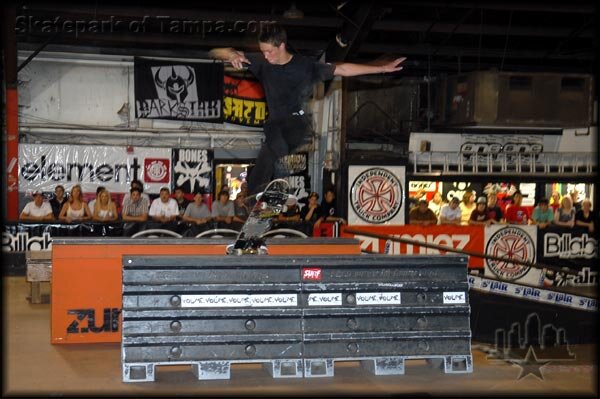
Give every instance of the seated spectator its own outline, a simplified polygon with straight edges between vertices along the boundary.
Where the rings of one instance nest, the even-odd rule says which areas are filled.
[[[462,213],[459,204],[460,200],[456,197],[453,197],[448,205],[443,206],[440,212],[440,224],[446,224],[461,225],[461,217]]]
[[[422,225],[424,226],[437,224],[437,218],[432,210],[428,208],[428,204],[427,200],[423,198],[419,200],[418,206],[412,209],[409,213],[409,224],[414,225]]]
[[[463,194],[462,201],[460,202],[461,218],[461,225],[468,225],[471,215],[473,211],[476,207],[475,203],[476,197],[474,191],[468,190]]]
[[[528,224],[529,217],[529,213],[527,208],[522,205],[523,195],[518,189],[513,195],[512,203],[507,206],[505,214],[506,221],[511,224],[518,224],[522,225],[524,224]]]
[[[176,201],[178,206],[179,212],[179,217],[182,218],[182,217],[190,203],[190,201],[185,198],[185,192],[183,188],[184,187],[178,186],[174,188],[174,198]]]
[[[141,197],[146,199],[146,203],[147,203],[149,208],[151,202],[149,197],[148,194],[144,193],[144,189],[143,184],[142,182],[136,179],[135,179],[131,181],[130,185],[130,189],[136,187],[134,188],[138,188],[139,192],[141,195]],[[124,206],[127,200],[128,202],[130,194],[131,193],[126,193],[123,198],[122,202],[122,206]]]
[[[321,213],[320,207],[318,203],[319,195],[315,192],[311,192],[308,197],[308,204],[302,208],[300,214],[300,218],[304,225],[303,230],[306,235],[311,236],[313,231],[313,227],[315,223],[319,218]]]
[[[493,224],[504,223],[504,216],[501,208],[497,203],[498,198],[496,192],[489,192],[487,198],[488,199],[487,206],[487,210],[489,218]]]
[[[100,194],[104,189],[105,191],[105,187],[101,186],[98,186],[96,190],[96,197],[88,203],[88,205],[90,212],[91,215],[94,215],[94,208],[97,200]]]
[[[554,213],[549,206],[548,199],[542,198],[538,201],[538,205],[534,209],[532,213],[532,217],[529,224],[537,225],[539,228],[543,229],[549,226],[554,220]]]
[[[245,223],[248,217],[249,217],[250,211],[246,202],[246,195],[241,190],[237,195],[234,201],[234,216],[233,221],[241,224]]]
[[[118,213],[116,207],[116,205],[112,199],[108,190],[104,189],[98,194],[95,208],[94,206],[93,220],[99,222],[113,222],[118,220]]]
[[[440,192],[435,192],[433,197],[431,201],[429,201],[428,206],[434,213],[437,219],[438,218],[439,218],[441,210],[441,208],[446,204],[443,200],[442,195]]]
[[[191,224],[189,232],[187,235],[195,236],[208,229],[209,225],[208,224],[212,219],[210,211],[205,203],[203,194],[199,191],[194,193],[194,201],[187,206],[182,218],[183,221]]]
[[[52,208],[49,202],[44,201],[44,197],[42,191],[38,190],[34,190],[32,194],[34,200],[26,204],[20,215],[20,220],[27,221],[49,221],[53,220],[53,215]]]
[[[581,210],[576,212],[575,221],[575,225],[582,227],[587,227],[590,233],[594,233],[595,229],[594,222],[594,216],[591,207],[591,201],[587,198],[582,201]]]
[[[55,219],[59,219],[60,212],[63,206],[68,200],[65,195],[65,191],[63,185],[57,185],[55,188],[55,194],[53,198],[49,202],[52,208],[52,211]]]
[[[493,223],[493,219],[490,218],[490,214],[487,208],[487,198],[482,196],[477,199],[476,204],[476,208],[472,212],[469,221],[469,225],[483,225],[488,226]]]
[[[179,211],[175,199],[170,198],[170,191],[168,187],[162,187],[160,190],[160,196],[153,201],[150,207],[148,214],[154,223],[160,223],[160,225],[155,228],[163,228],[171,230],[176,230],[176,221],[179,215]]]
[[[554,214],[554,224],[558,226],[567,227],[574,227],[575,223],[575,216],[576,212],[572,204],[572,200],[570,196],[564,196],[561,201],[561,205]]]
[[[139,187],[132,187],[130,191],[127,201],[125,201],[122,211],[122,219],[124,223],[123,230],[124,230],[123,234],[126,236],[130,236],[145,228],[145,223],[148,218],[148,213],[149,205],[147,197],[143,197]]]
[[[285,210],[277,216],[277,228],[285,228],[296,229],[301,230],[300,221],[301,221],[300,212],[297,202],[296,198],[289,198],[286,203]]]
[[[212,211],[211,215],[213,220],[217,222],[219,227],[231,228],[232,221],[235,215],[235,211],[233,202],[229,200],[229,190],[228,188],[219,192],[218,198],[213,202],[212,207]]]
[[[92,215],[87,204],[83,199],[83,196],[81,186],[77,184],[72,187],[71,192],[69,196],[69,200],[64,204],[60,214],[59,219],[68,223],[90,220]]]
[[[321,213],[318,220],[315,222],[315,226],[319,227],[322,222],[339,222],[346,225],[346,222],[339,214],[337,210],[335,200],[336,196],[333,188],[329,188],[325,193],[324,200],[321,205]]]

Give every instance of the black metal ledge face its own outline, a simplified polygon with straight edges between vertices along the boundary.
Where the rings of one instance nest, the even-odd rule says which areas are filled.
[[[58,237],[53,239],[52,245],[90,245],[94,244],[115,245],[214,245],[226,245],[231,244],[235,241],[230,238],[170,238],[166,237],[156,238],[111,238],[107,237],[97,238],[80,238],[82,237],[66,238]],[[267,245],[358,245],[359,241],[351,238],[272,238],[266,240]]]

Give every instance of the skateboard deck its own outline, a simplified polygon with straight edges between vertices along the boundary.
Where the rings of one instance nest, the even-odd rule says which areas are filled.
[[[247,220],[242,227],[235,243],[227,246],[227,254],[231,255],[254,254],[267,254],[268,252],[265,242],[262,235],[269,231],[273,224],[273,219],[285,210],[286,202],[292,197],[289,192],[290,188],[288,182],[283,179],[277,179],[272,181],[268,184],[263,192],[256,195],[256,203],[253,205]]]

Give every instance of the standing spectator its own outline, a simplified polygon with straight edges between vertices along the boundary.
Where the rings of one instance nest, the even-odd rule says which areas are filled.
[[[51,206],[54,218],[57,219],[59,218],[60,212],[63,206],[68,200],[65,196],[64,186],[58,184],[55,188],[55,194],[53,198],[49,202]]]
[[[453,197],[448,205],[443,206],[440,212],[440,224],[446,224],[461,225],[461,210],[459,206],[460,201],[457,197]]]
[[[573,207],[574,208],[576,212],[580,210],[582,205],[580,201],[578,201],[579,192],[578,192],[576,188],[572,188],[574,189],[568,194],[570,195]]]
[[[551,195],[549,206],[551,207],[554,213],[560,206],[561,198],[561,197],[560,193],[557,191],[553,191]]]
[[[522,205],[523,196],[521,192],[518,190],[514,192],[513,197],[512,203],[506,209],[505,215],[507,223],[514,224],[519,224],[523,225],[528,223],[529,216],[528,209]]]
[[[594,233],[595,229],[594,222],[594,217],[593,213],[591,209],[591,201],[587,198],[582,201],[582,209],[576,212],[575,221],[575,225],[582,227],[587,227],[590,233]]]
[[[489,192],[487,198],[488,198],[487,207],[489,218],[492,222],[491,223],[495,224],[500,223],[504,223],[504,215],[501,208],[497,203],[497,194],[494,192]]]
[[[190,201],[185,198],[185,193],[183,187],[179,186],[177,186],[174,191],[174,199],[176,200],[178,207],[179,213],[179,217],[181,218],[185,212],[187,208],[190,203]]]
[[[487,208],[487,198],[482,196],[477,199],[476,204],[476,208],[472,212],[469,221],[469,225],[483,225],[488,226],[493,223],[491,217],[490,219],[490,214]]]
[[[339,214],[337,210],[335,201],[336,197],[335,192],[333,188],[328,188],[325,193],[324,200],[321,205],[321,213],[319,219],[315,222],[315,226],[319,227],[322,222],[339,222],[346,225],[346,222]]]
[[[191,224],[189,235],[195,236],[208,229],[208,223],[212,220],[211,214],[206,204],[204,204],[204,198],[202,192],[198,191],[194,193],[194,201],[189,204],[188,205],[182,217],[182,220]]]
[[[83,200],[83,196],[81,186],[77,184],[72,187],[68,201],[64,204],[58,219],[71,223],[74,221],[79,221],[90,220],[92,216],[87,203]]]
[[[549,226],[553,222],[554,218],[554,213],[549,206],[548,199],[542,198],[538,201],[538,205],[534,208],[530,222],[530,224],[536,225],[540,228],[543,229]]]
[[[34,190],[32,194],[34,200],[26,204],[20,215],[20,220],[27,221],[49,221],[53,219],[53,214],[51,204],[45,201],[42,191],[38,190]]]
[[[443,200],[442,194],[438,191],[436,191],[431,201],[429,201],[428,207],[433,211],[437,219],[438,218],[439,218],[441,210],[441,209],[445,204]]]
[[[414,225],[421,225],[425,226],[437,224],[437,218],[434,212],[430,209],[429,209],[427,200],[424,198],[419,201],[418,205],[409,212],[409,224]]]
[[[218,222],[218,226],[221,227],[231,224],[235,215],[235,211],[233,202],[229,200],[229,190],[230,189],[226,188],[219,193],[218,198],[213,202],[212,207],[212,217],[214,221]]]
[[[98,186],[96,190],[96,196],[93,200],[88,203],[88,205],[90,212],[91,215],[94,215],[94,208],[97,200],[100,194],[104,189],[105,191],[105,187],[101,186]]]
[[[313,231],[313,227],[315,223],[319,218],[321,211],[320,207],[318,203],[319,195],[315,192],[311,192],[308,197],[308,204],[301,209],[300,216],[301,220],[304,224],[304,233],[311,237]]]
[[[124,223],[124,236],[130,236],[136,233],[145,227],[145,223],[148,218],[148,213],[149,205],[147,197],[142,197],[140,187],[131,187],[127,201],[124,203],[122,211],[122,219]]]
[[[176,227],[175,221],[179,215],[179,211],[175,199],[170,198],[170,192],[169,188],[165,186],[160,189],[159,197],[154,200],[151,205],[148,214],[152,219],[155,222],[160,224],[159,228],[163,228],[175,231]]]
[[[94,221],[103,222],[112,222],[118,220],[118,215],[116,205],[112,199],[108,190],[104,189],[98,194],[96,203],[94,207],[93,218]]]
[[[461,225],[468,225],[471,215],[473,211],[476,207],[475,202],[476,197],[474,192],[468,189],[463,195],[462,200],[460,204],[461,216]]]
[[[561,201],[561,205],[554,214],[554,224],[564,227],[574,227],[575,223],[575,216],[576,212],[572,204],[572,200],[570,196],[564,196]]]

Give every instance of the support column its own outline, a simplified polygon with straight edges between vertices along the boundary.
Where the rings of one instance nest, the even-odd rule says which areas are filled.
[[[4,140],[6,147],[6,204],[4,217],[9,220],[14,220],[18,219],[18,144],[18,106],[17,73],[16,29],[16,7],[13,5],[3,7],[4,14],[3,17],[2,39],[4,52],[4,76],[6,91],[5,95],[6,107],[6,112],[5,116],[6,124],[6,128]]]

